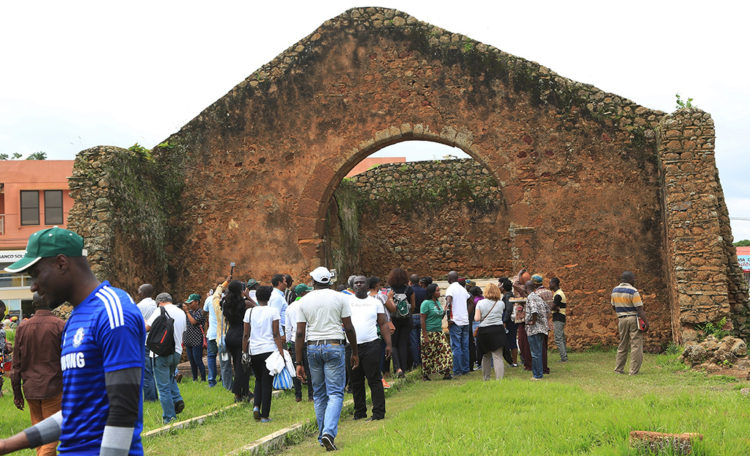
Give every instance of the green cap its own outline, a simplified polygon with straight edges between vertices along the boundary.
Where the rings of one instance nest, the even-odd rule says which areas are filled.
[[[247,283],[247,287],[250,288],[251,288],[259,283],[258,281],[252,278],[250,278]]]
[[[186,301],[186,303],[191,303],[197,301],[198,301],[202,298],[201,297],[199,294],[195,293],[192,294],[191,293]]]
[[[313,288],[308,286],[305,284],[298,284],[298,285],[294,287],[294,291],[297,296],[301,296],[303,294],[312,290],[313,290]]]
[[[85,256],[85,251],[83,248],[83,238],[74,232],[55,226],[56,227],[41,230],[31,235],[29,238],[24,257],[11,265],[5,268],[5,271],[13,273],[21,272],[29,268],[43,258],[52,257],[62,254],[71,257],[78,257]]]

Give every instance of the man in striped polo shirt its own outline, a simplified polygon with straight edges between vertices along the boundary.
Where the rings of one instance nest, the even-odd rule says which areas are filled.
[[[621,283],[613,289],[611,296],[611,303],[618,316],[618,328],[620,339],[616,357],[616,366],[614,371],[619,374],[624,374],[624,369],[628,354],[628,347],[630,347],[631,359],[629,375],[634,375],[639,372],[643,357],[643,332],[647,331],[648,325],[640,294],[634,286],[635,280],[634,273],[625,270],[620,277]],[[638,318],[643,320],[645,326],[642,332],[639,326]]]
[[[30,290],[49,302],[71,302],[73,310],[65,326],[62,338],[61,363],[63,381],[62,410],[14,436],[0,441],[0,454],[26,448],[33,448],[59,439],[58,454],[83,455],[143,455],[141,436],[143,421],[141,388],[144,363],[143,348],[146,335],[143,317],[136,305],[126,292],[96,278],[90,268],[83,247],[83,238],[69,230],[55,227],[39,231],[31,235],[23,258],[4,269],[9,272],[27,271],[32,279]]]

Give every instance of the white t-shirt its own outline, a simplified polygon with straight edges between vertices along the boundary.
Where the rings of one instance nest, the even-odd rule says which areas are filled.
[[[480,319],[484,318],[479,327],[483,327],[495,325],[503,325],[502,318],[505,307],[504,301],[500,300],[496,302],[488,299],[482,299],[477,303],[477,307],[480,311]]]
[[[455,324],[460,326],[464,326],[469,324],[467,301],[470,297],[469,293],[459,282],[454,282],[446,289],[446,298],[451,295],[452,299],[451,309],[452,311],[452,319]]]
[[[306,341],[335,339],[344,340],[344,333],[341,319],[352,316],[349,302],[351,296],[329,289],[319,289],[307,293],[299,302],[299,310],[297,316],[297,322],[307,322]]]
[[[360,344],[370,342],[378,338],[377,331],[377,315],[385,313],[384,307],[381,301],[376,298],[369,296],[361,300],[352,294],[349,302],[351,310],[351,321],[356,333],[357,343]]]
[[[185,312],[177,307],[173,304],[168,304],[163,306],[166,311],[174,320],[174,333],[175,349],[176,353],[181,354],[182,352],[182,344],[183,334],[186,328],[186,317]],[[146,323],[150,327],[157,317],[162,314],[158,306],[153,312]]]
[[[256,355],[271,352],[277,349],[273,336],[272,321],[280,321],[280,314],[277,308],[266,306],[257,306],[246,310],[243,321],[250,324],[249,351],[251,355]]]
[[[299,307],[299,301],[297,300],[288,305],[286,312],[285,330],[287,342],[294,342],[296,337],[297,315]]]

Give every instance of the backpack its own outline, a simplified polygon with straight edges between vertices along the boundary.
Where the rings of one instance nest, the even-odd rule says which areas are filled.
[[[161,314],[153,321],[149,334],[146,341],[146,346],[158,356],[168,356],[175,353],[174,328],[174,320],[167,312],[164,307],[160,307]]]
[[[393,318],[401,319],[409,316],[410,305],[408,301],[405,293],[394,293],[393,300],[397,309],[392,314]]]

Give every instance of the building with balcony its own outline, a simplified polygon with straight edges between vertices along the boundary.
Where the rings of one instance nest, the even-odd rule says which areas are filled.
[[[73,160],[2,160],[0,164],[0,299],[6,303],[10,315],[29,314],[31,307],[31,293],[29,289],[29,277],[24,274],[15,274],[5,273],[2,269],[22,257],[29,236],[38,230],[55,226],[66,227],[68,214],[74,201],[69,196],[68,179],[72,174]]]

